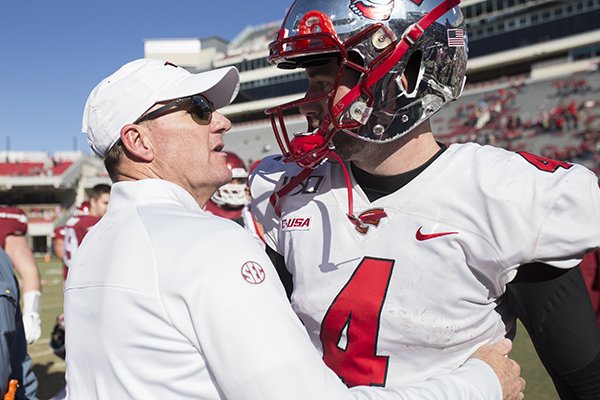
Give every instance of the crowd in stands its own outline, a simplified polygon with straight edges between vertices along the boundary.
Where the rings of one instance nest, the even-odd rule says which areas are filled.
[[[591,87],[587,79],[581,78],[574,78],[572,79],[567,79],[554,81],[553,85],[556,90],[556,94],[559,96],[568,96],[574,94],[582,94],[587,93],[591,91]]]
[[[0,162],[0,176],[61,176],[73,163],[73,161],[57,161],[51,158],[49,162],[43,162],[13,161]]]
[[[474,141],[483,144],[492,144],[515,151],[526,150],[547,157],[565,161],[572,161],[584,164],[600,176],[600,87],[594,89],[587,78],[575,75],[568,79],[562,79],[546,84],[552,93],[549,98],[539,99],[539,104],[527,104],[531,99],[525,96],[530,87],[521,81],[515,84],[490,91],[478,96],[467,97],[467,101],[459,101],[452,113],[446,117],[438,117],[433,120],[445,124],[447,134],[439,138],[443,141],[452,142]],[[538,107],[535,114],[530,111]]]

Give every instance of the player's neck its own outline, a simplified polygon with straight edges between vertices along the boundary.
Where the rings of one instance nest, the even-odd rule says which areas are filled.
[[[371,174],[385,176],[399,175],[405,172],[413,170],[426,162],[438,152],[440,148],[429,128],[429,124],[424,124],[425,126],[418,127],[411,133],[393,142],[379,145],[373,145],[378,147],[378,149],[374,149],[368,157],[363,157],[359,160],[353,160],[354,164],[361,169]]]

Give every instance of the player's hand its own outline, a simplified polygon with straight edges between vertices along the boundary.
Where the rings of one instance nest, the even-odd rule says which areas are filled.
[[[520,400],[524,398],[525,380],[520,375],[521,369],[518,363],[507,356],[512,349],[512,342],[508,339],[504,339],[496,343],[489,345],[485,345],[479,348],[471,357],[482,360],[492,367],[500,382],[504,400]]]
[[[38,291],[30,291],[23,294],[23,324],[27,343],[32,344],[40,338],[41,334],[41,321],[39,313],[41,293]]]
[[[34,312],[31,312],[23,314],[23,322],[25,333],[26,340],[28,344],[32,344],[38,340],[41,336],[41,320],[39,314]]]

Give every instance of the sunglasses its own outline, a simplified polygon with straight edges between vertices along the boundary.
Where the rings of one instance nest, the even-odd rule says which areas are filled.
[[[184,97],[176,99],[153,111],[147,114],[143,115],[134,122],[134,124],[138,124],[144,121],[155,119],[176,108],[180,108],[186,105],[191,104],[187,112],[191,114],[195,122],[201,125],[208,125],[212,119],[212,114],[215,110],[214,104],[203,95],[198,94],[192,96]]]

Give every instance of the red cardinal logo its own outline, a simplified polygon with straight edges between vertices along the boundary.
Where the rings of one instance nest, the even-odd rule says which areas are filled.
[[[382,208],[377,208],[375,209],[370,209],[365,211],[360,214],[357,218],[361,220],[363,224],[363,226],[356,225],[355,227],[358,232],[362,234],[366,234],[369,229],[369,225],[376,227],[379,225],[382,218],[387,217],[387,215]]]
[[[394,0],[350,0],[350,9],[356,14],[374,20],[385,20],[389,19],[392,10],[394,6]]]

